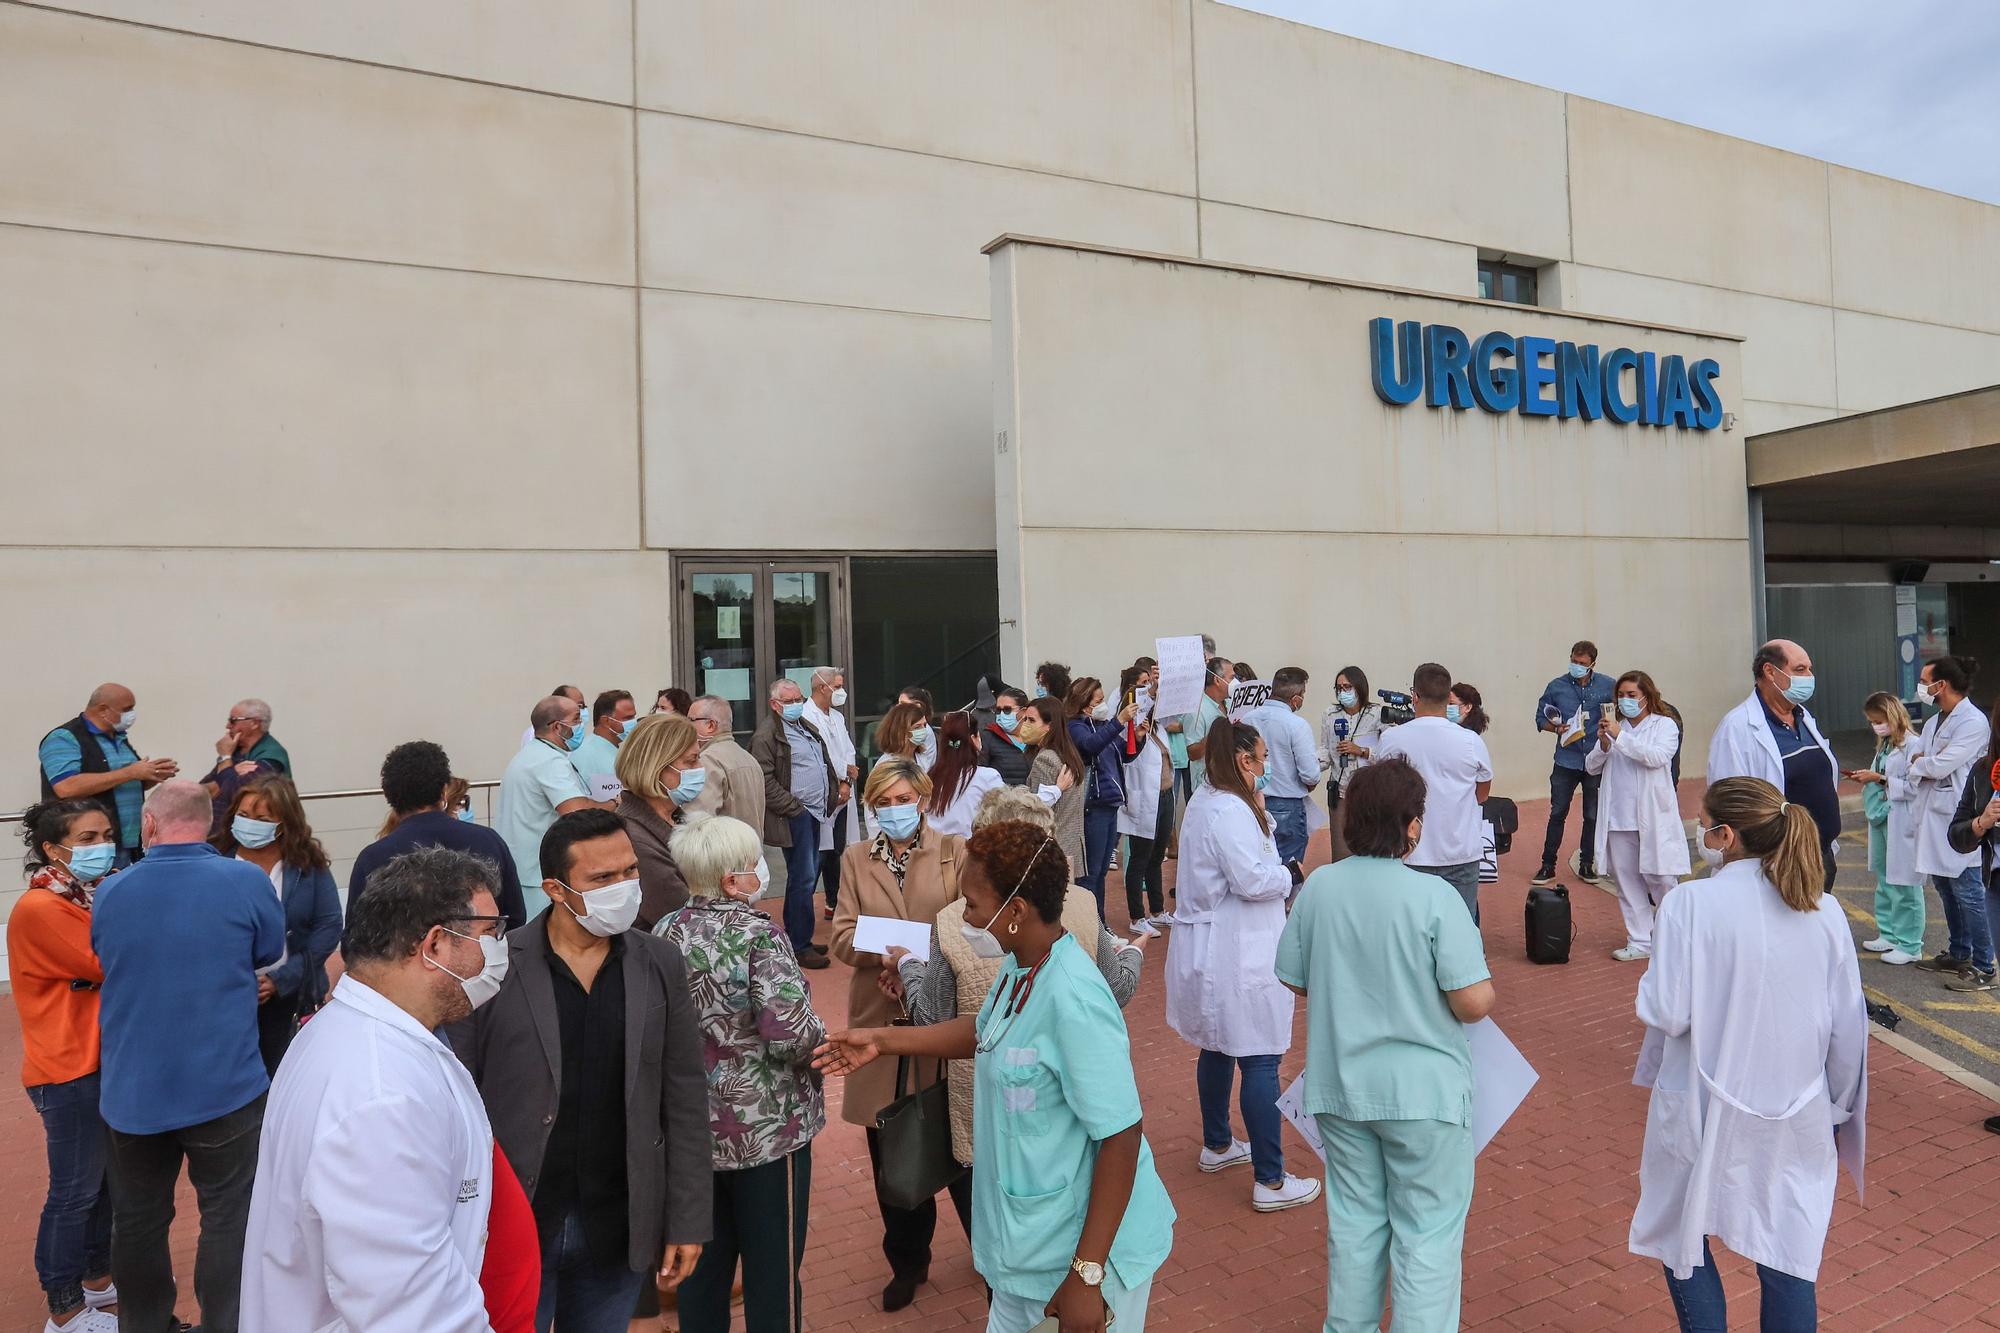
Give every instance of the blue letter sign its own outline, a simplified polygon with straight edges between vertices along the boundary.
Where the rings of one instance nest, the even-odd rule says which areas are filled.
[[[1607,349],[1539,336],[1517,337],[1495,329],[1473,338],[1454,325],[1371,319],[1369,331],[1372,384],[1383,402],[1402,407],[1422,399],[1428,407],[1540,416],[1708,431],[1720,426],[1724,414],[1717,361],[1618,347]]]

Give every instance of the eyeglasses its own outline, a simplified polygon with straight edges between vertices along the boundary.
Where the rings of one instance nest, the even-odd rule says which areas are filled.
[[[506,917],[499,915],[465,915],[448,917],[437,924],[444,927],[447,923],[456,922],[470,923],[476,926],[489,925],[493,928],[492,933],[496,937],[505,933]]]
[[[234,725],[240,723],[255,721],[257,719],[246,717],[238,717],[232,716],[227,719],[228,725]]]

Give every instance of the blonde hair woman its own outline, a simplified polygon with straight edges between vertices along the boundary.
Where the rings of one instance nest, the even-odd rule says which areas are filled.
[[[1698,846],[1716,873],[1678,886],[1658,909],[1652,959],[1638,989],[1637,1014],[1648,1028],[1636,1082],[1652,1087],[1629,1249],[1662,1262],[1682,1329],[1725,1329],[1724,1293],[1707,1242],[1712,1236],[1759,1266],[1765,1328],[1813,1328],[1818,1272],[1833,1204],[1839,1153],[1852,1151],[1858,1163],[1865,1103],[1866,1016],[1851,933],[1839,902],[1824,890],[1823,843],[1811,813],[1762,779],[1734,776],[1709,785],[1703,803]]]
[[[980,1009],[1005,959],[980,958],[962,936],[966,904],[961,897],[939,912],[933,930],[928,964],[898,947],[888,952],[900,978],[902,997],[912,1025],[943,1023]],[[1111,933],[1097,917],[1095,899],[1084,889],[1071,884],[1065,898],[1061,923],[1092,955],[1121,1010],[1136,991],[1143,961],[1142,942],[1125,943]],[[997,823],[1024,823],[1053,836],[1053,811],[1029,788],[1003,786],[987,793],[972,820],[974,833]],[[954,1155],[962,1165],[972,1165],[973,1066],[971,1061],[953,1060],[947,1065]]]
[[[623,789],[615,811],[623,819],[638,858],[642,897],[635,928],[647,931],[688,901],[688,891],[670,844],[684,811],[701,793],[708,777],[701,761],[698,733],[692,721],[677,713],[655,713],[640,720],[618,748],[615,773]]]
[[[927,774],[911,757],[891,756],[879,759],[865,783],[862,802],[872,821],[872,835],[842,852],[840,894],[830,942],[830,954],[852,967],[847,1021],[861,1027],[888,1026],[901,1018],[900,988],[883,955],[854,949],[857,921],[864,914],[932,925],[942,910],[960,897],[959,878],[963,866],[964,839],[939,833],[923,813],[933,787]],[[886,1312],[905,1308],[928,1277],[937,1212],[934,1199],[912,1208],[894,1207],[880,1197],[880,1145],[875,1127],[876,1116],[897,1094],[898,1066],[889,1062],[854,1072],[843,1081],[842,1118],[864,1128],[884,1222],[883,1251],[892,1272],[881,1298]],[[970,1235],[970,1178],[962,1175],[949,1186],[953,1201]],[[928,1086],[942,1075],[936,1060],[917,1060],[915,1086]]]
[[[811,1066],[813,1050],[826,1037],[795,955],[770,918],[753,905],[769,882],[760,833],[737,819],[690,813],[673,836],[672,847],[690,899],[654,929],[681,949],[687,960],[690,992],[701,1028],[713,1137],[713,1233],[692,1273],[678,1290],[678,1318],[684,1333],[728,1333],[732,1284],[739,1256],[743,1265],[746,1328],[796,1330],[803,1303],[798,1273],[806,1242],[811,1173],[810,1142],[826,1123],[822,1079]]]
[[[1864,702],[1864,713],[1878,742],[1869,768],[1846,772],[1845,776],[1861,785],[1869,833],[1869,865],[1876,881],[1874,908],[1878,935],[1861,946],[1891,965],[1908,965],[1922,957],[1926,910],[1922,879],[1915,868],[1917,828],[1916,791],[1908,769],[1919,738],[1904,704],[1893,694],[1877,691]]]

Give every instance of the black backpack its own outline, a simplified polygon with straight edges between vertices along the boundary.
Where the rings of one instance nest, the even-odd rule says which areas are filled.
[[[1502,797],[1491,797],[1481,805],[1482,817],[1494,827],[1495,855],[1507,853],[1511,848],[1512,837],[1518,831],[1519,823],[1518,811],[1514,800]]]
[[[1559,885],[1551,887],[1530,887],[1524,911],[1527,958],[1537,964],[1568,962],[1575,933],[1567,888]]]

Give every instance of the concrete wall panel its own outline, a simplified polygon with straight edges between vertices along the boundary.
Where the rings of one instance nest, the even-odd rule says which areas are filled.
[[[983,318],[987,315],[987,264],[980,247],[1004,231],[1060,237],[1179,254],[1196,251],[1194,202],[1179,197],[863,145],[649,113],[641,116],[642,280],[650,286]]]
[[[2000,383],[2000,336],[1840,310],[1836,312],[1836,333],[1839,358],[1839,405],[1843,411],[1865,411]]]
[[[1568,100],[1569,190],[1576,263],[1825,304],[1830,296],[1826,165],[1822,162],[1579,97]]]
[[[0,540],[8,544],[393,547],[637,546],[634,308],[630,292],[600,287],[0,227],[0,394],[13,447],[0,449]],[[103,490],[78,504],[49,504],[52,460],[83,459]],[[611,481],[580,523],[552,529],[548,498],[575,494],[586,482]]]
[[[1465,295],[1477,294],[1477,247],[1303,217],[1204,201],[1201,205],[1201,257],[1222,262]]]
[[[646,541],[653,548],[900,549],[991,550],[994,534],[989,381],[990,331],[986,322],[742,299],[647,292],[644,299]]]
[[[1570,257],[1565,203],[1562,94],[1205,0],[1195,0],[1195,32],[1201,191],[1204,198],[1418,234],[1549,259]]]
[[[253,43],[629,104],[632,84],[630,0],[467,0],[341,0],[335,4],[318,0],[44,0],[50,6]]]
[[[1835,304],[1851,309],[2000,333],[2000,207],[1836,166],[1829,168]]]
[[[1732,405],[1730,410],[1736,411],[1739,418],[1736,432],[1746,438],[1755,435],[1823,421],[1839,415],[1835,408],[1749,399],[1744,399],[1740,406]]]
[[[0,16],[0,221],[249,247],[610,282],[633,280],[631,114],[616,108],[9,5]]]
[[[927,0],[855,0],[837,5],[800,5],[787,0],[638,0],[639,104],[650,108],[1192,195],[1194,158],[1186,0],[1125,0],[1124,4],[1078,5],[1058,0],[1014,0],[1004,5],[937,4]]]
[[[1744,337],[1742,383],[1723,388],[1733,410],[1738,397],[1831,407],[1836,403],[1832,312],[1825,307],[1581,265],[1565,266],[1565,308],[1729,333]]]

